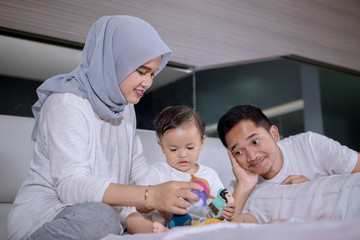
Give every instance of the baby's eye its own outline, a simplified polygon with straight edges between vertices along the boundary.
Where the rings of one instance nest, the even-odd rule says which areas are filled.
[[[187,147],[188,150],[190,150],[194,149],[194,147]]]
[[[175,152],[177,150],[175,149],[170,149],[171,152]]]

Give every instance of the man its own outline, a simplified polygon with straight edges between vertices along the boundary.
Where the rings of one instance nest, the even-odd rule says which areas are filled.
[[[321,176],[327,176],[335,174],[345,174],[356,173],[360,171],[360,154],[357,152],[339,144],[338,142],[319,134],[311,132],[304,133],[280,140],[279,132],[276,126],[272,125],[269,120],[258,107],[250,105],[239,105],[230,109],[226,114],[222,116],[218,123],[218,135],[223,144],[228,150],[229,156],[232,163],[234,173],[238,181],[238,183],[233,194],[236,201],[236,211],[234,216],[239,216],[246,201],[252,190],[257,183],[261,184],[267,182],[278,184],[288,184],[303,183],[317,178]]]

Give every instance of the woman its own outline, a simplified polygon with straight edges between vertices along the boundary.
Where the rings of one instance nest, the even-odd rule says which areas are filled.
[[[55,76],[45,81],[37,90],[39,99],[32,108],[36,120],[32,135],[35,145],[28,178],[21,186],[8,219],[9,239],[99,239],[109,234],[120,234],[123,230],[120,220],[125,218],[128,213],[125,208],[112,206],[145,206],[163,211],[184,214],[190,203],[183,199],[198,200],[196,195],[187,190],[192,189],[202,190],[195,184],[184,182],[171,182],[149,187],[130,185],[135,183],[150,169],[144,157],[141,142],[136,133],[136,120],[133,104],[137,103],[147,89],[151,86],[154,76],[166,66],[172,52],[163,42],[153,27],[143,20],[129,16],[106,16],[101,18],[92,26],[84,47],[81,64],[71,73]]]

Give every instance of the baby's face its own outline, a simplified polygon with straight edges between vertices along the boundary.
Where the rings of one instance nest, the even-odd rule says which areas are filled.
[[[187,123],[177,128],[166,131],[159,141],[159,143],[162,148],[162,150],[166,157],[168,164],[177,170],[191,174],[195,173],[199,167],[196,163],[198,160],[200,151],[203,147],[205,136],[201,136],[198,129],[194,123]]]

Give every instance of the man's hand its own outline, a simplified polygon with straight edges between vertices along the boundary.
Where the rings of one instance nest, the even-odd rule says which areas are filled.
[[[228,154],[231,162],[233,172],[238,182],[238,184],[244,184],[252,190],[257,183],[258,181],[258,174],[255,173],[248,170],[243,169],[232,154],[230,150],[228,150]]]
[[[310,179],[303,175],[289,175],[286,179],[281,182],[281,185],[289,185],[303,183],[310,181]]]
[[[228,154],[232,165],[232,169],[235,176],[237,180],[237,184],[234,189],[234,191],[232,195],[234,198],[235,202],[234,204],[236,207],[232,217],[231,216],[231,221],[241,215],[244,206],[251,192],[257,183],[258,181],[258,174],[252,172],[248,170],[243,169],[232,154],[230,150],[228,150]]]

